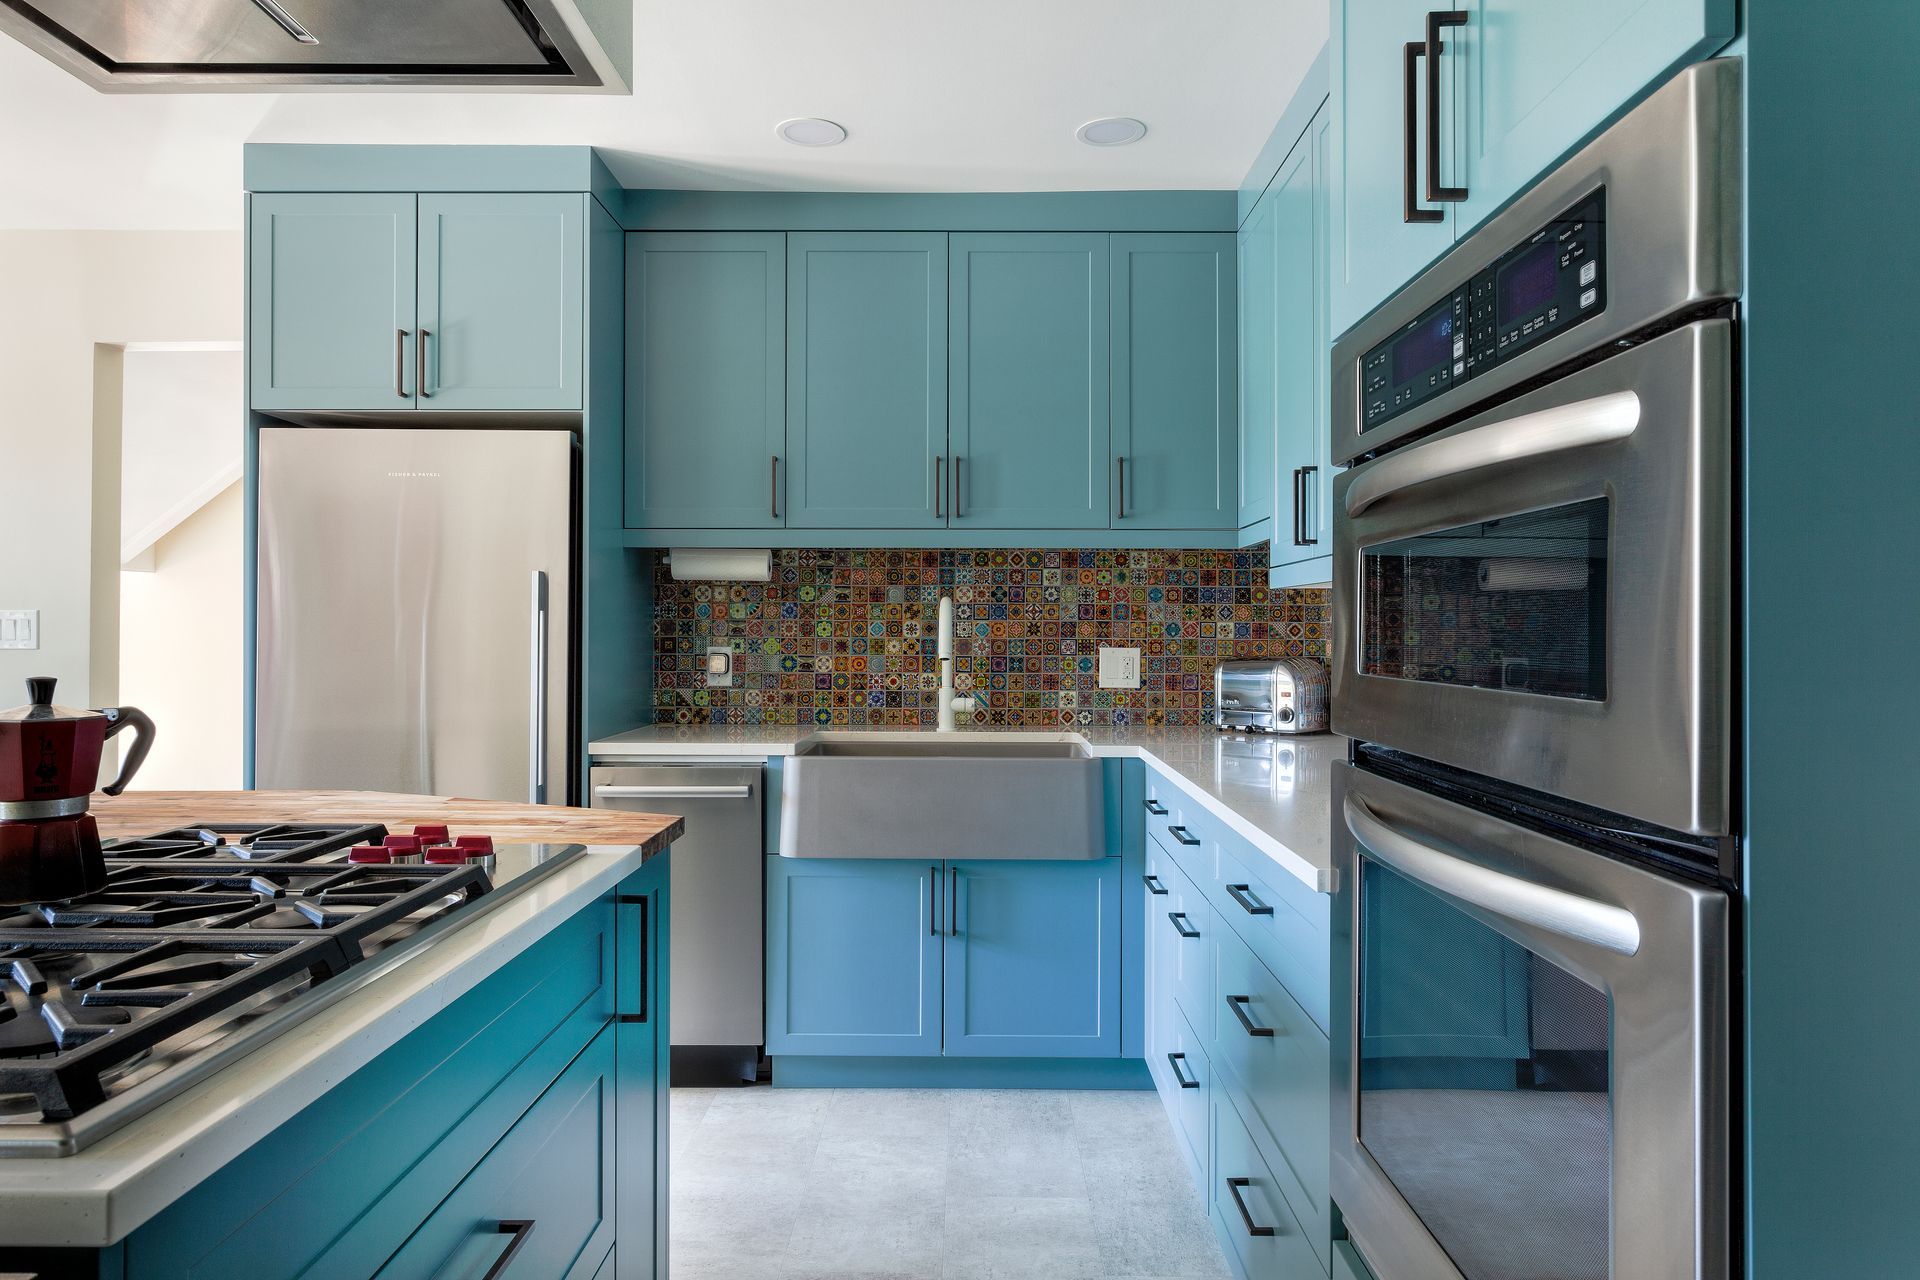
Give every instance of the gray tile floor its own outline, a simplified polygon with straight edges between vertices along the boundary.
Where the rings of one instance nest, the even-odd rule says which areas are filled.
[[[1180,1161],[1165,1114],[1154,1092],[919,1090],[777,1090],[762,1088],[672,1091],[671,1280],[1188,1280],[1229,1277],[1196,1190]]]

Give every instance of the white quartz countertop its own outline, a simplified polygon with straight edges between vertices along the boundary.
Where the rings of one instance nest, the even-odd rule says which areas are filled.
[[[1332,763],[1346,758],[1347,740],[1334,734],[1293,736],[1229,734],[1204,727],[1116,728],[1056,731],[1009,728],[959,731],[956,736],[980,735],[1082,743],[1097,757],[1138,757],[1160,771],[1285,871],[1318,892],[1332,892],[1335,880],[1330,850]],[[655,725],[621,733],[589,744],[589,758],[596,764],[738,761],[793,755],[811,740],[847,737],[920,739],[932,730],[849,729]]]
[[[0,1245],[101,1247],[117,1242],[435,1015],[641,867],[646,856],[640,847],[588,846],[587,853],[420,946],[379,955],[340,980],[348,992],[202,1083],[72,1156],[0,1159]]]

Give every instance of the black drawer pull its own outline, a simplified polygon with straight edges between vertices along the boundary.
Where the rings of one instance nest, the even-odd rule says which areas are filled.
[[[637,908],[637,945],[636,950],[638,969],[636,984],[638,1001],[637,1012],[617,1012],[613,1021],[624,1024],[646,1024],[650,1019],[648,992],[650,976],[650,898],[646,895],[617,894],[615,898],[616,905]],[[518,1247],[517,1243],[508,1250],[507,1258]],[[526,1228],[531,1231],[531,1223]]]
[[[496,1225],[496,1233],[512,1237],[508,1246],[484,1274],[481,1280],[499,1280],[532,1233],[535,1227],[534,1220],[501,1220]]]
[[[1248,1035],[1255,1037],[1272,1037],[1276,1034],[1274,1028],[1261,1026],[1253,1021],[1246,1009],[1253,997],[1241,995],[1229,995],[1226,999],[1228,1004]]]
[[[1255,1237],[1270,1237],[1276,1234],[1276,1228],[1256,1224],[1241,1194],[1241,1189],[1252,1185],[1251,1179],[1243,1177],[1231,1177],[1226,1180],[1226,1186],[1243,1222],[1247,1235]]]
[[[1143,882],[1153,896],[1165,896],[1169,891],[1160,880],[1158,876],[1151,874],[1145,874],[1142,878]]]
[[[1261,903],[1250,894],[1250,884],[1227,884],[1225,888],[1227,892],[1242,909],[1252,916],[1269,916],[1273,914],[1273,907]]]
[[[1183,1053],[1171,1052],[1166,1055],[1175,1079],[1181,1089],[1196,1089],[1202,1087],[1197,1079],[1190,1078],[1183,1073],[1179,1064],[1188,1057]]]
[[[1172,912],[1168,914],[1168,918],[1173,924],[1177,932],[1182,938],[1191,939],[1199,938],[1201,935],[1199,930],[1189,928],[1191,921],[1185,912]]]
[[[1165,816],[1168,812],[1167,807],[1149,796],[1144,802],[1147,813],[1156,816]]]
[[[1183,825],[1168,826],[1168,831],[1178,843],[1188,846],[1197,846],[1202,843],[1200,839],[1196,837]]]

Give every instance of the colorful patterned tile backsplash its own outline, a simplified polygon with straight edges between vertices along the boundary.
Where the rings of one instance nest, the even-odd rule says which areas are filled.
[[[988,710],[975,723],[1034,727],[1201,724],[1213,714],[1212,669],[1222,659],[1285,656],[1325,658],[1330,611],[1325,590],[1268,591],[1265,546],[1238,551],[887,550],[776,550],[770,583],[678,582],[655,566],[656,717],[662,723],[915,727],[935,724],[937,600],[950,593],[955,603],[956,688],[985,690]],[[1102,644],[1140,648],[1142,687],[1136,690],[1099,689],[1095,663]],[[724,643],[735,650],[736,676],[732,687],[706,687],[704,668],[707,648]]]

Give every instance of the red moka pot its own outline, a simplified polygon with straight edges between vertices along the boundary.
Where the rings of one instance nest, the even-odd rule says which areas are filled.
[[[103,790],[110,795],[119,795],[143,762],[152,744],[155,726],[137,709],[76,710],[53,705],[54,678],[37,677],[28,679],[29,704],[0,712],[0,906],[69,899],[100,890],[106,882],[105,866],[95,820],[86,810],[97,781],[104,742],[130,726],[137,732],[119,776]]]

